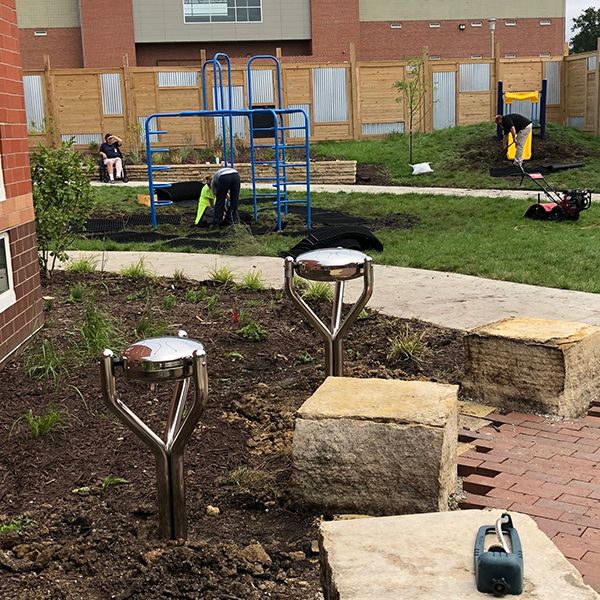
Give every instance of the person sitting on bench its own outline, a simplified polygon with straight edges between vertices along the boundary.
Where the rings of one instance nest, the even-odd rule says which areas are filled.
[[[516,152],[513,164],[522,168],[523,158],[523,153],[526,141],[532,130],[532,122],[524,116],[517,113],[513,113],[506,115],[496,115],[495,122],[503,128],[503,148],[505,151],[508,147],[508,136],[510,132],[516,145]]]
[[[211,224],[212,227],[219,227],[239,223],[239,214],[238,210],[240,189],[240,176],[236,169],[229,167],[224,167],[215,172],[211,180],[210,186],[216,198],[213,220]],[[226,203],[228,196],[230,204],[229,209],[226,214]]]
[[[119,148],[122,143],[122,139],[112,134],[108,133],[105,136],[105,141],[100,147],[100,154],[104,164],[106,166],[109,176],[109,183],[115,183],[115,170],[116,172],[116,178],[120,180],[123,176],[123,171],[122,154]]]

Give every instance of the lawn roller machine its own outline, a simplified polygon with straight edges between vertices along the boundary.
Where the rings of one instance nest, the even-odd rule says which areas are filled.
[[[544,195],[548,198],[549,202],[541,202],[541,194],[538,192],[538,199],[537,203],[530,206],[527,210],[524,216],[528,218],[539,220],[551,220],[555,221],[570,220],[575,221],[579,219],[580,213],[590,207],[592,194],[590,190],[577,189],[572,190],[560,191],[555,190],[547,181],[542,174],[538,172],[530,173],[526,172],[521,168],[522,173],[521,182],[527,177],[531,180],[540,188]]]

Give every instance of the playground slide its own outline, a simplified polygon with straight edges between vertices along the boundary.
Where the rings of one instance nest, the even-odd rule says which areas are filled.
[[[523,160],[527,160],[531,159],[532,151],[532,139],[533,135],[531,130],[525,143],[523,154]],[[514,160],[516,153],[516,144],[513,139],[512,133],[508,133],[508,139],[509,145],[507,149],[507,159]]]

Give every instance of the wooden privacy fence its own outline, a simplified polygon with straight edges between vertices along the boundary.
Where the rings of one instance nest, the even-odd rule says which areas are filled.
[[[565,57],[565,104],[564,108],[565,116],[565,124],[572,127],[600,135],[600,42],[597,51],[573,55]]]
[[[129,67],[126,61],[120,69],[51,69],[47,59],[43,71],[26,71],[24,77],[27,115],[31,145],[56,143],[74,136],[76,144],[82,147],[101,143],[103,133],[110,132],[124,138],[129,149],[142,146],[142,123],[152,113],[198,110],[202,107],[201,71],[197,68]],[[392,85],[405,77],[408,63],[402,61],[368,62],[356,61],[352,46],[348,63],[282,63],[283,107],[303,108],[310,117],[310,141],[359,139],[404,131],[408,108],[396,100],[398,94]],[[424,71],[427,92],[422,111],[420,128],[425,131],[491,120],[496,111],[496,91],[498,79],[503,81],[505,90],[521,91],[541,89],[542,78],[549,78],[548,121],[565,122],[567,108],[570,120],[594,113],[593,102],[585,104],[586,112],[577,113],[581,97],[564,103],[566,80],[569,93],[579,85],[583,63],[576,57],[527,58],[486,60],[426,60]],[[158,128],[170,132],[153,141],[167,147],[212,146],[221,134],[220,121],[212,118],[164,118]],[[254,105],[273,106],[276,98],[276,75],[271,65],[256,61],[252,71],[252,94]],[[231,74],[233,109],[244,108],[248,105],[248,80],[245,65],[233,64]],[[234,135],[247,140],[248,124],[244,117],[233,120]],[[209,71],[207,96],[209,108],[213,108],[212,81]],[[589,84],[589,71],[585,89],[594,87],[597,77]],[[301,135],[293,130],[290,135]]]

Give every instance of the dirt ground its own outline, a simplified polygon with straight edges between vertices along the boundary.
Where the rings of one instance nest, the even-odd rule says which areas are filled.
[[[22,356],[7,365],[2,374],[2,410],[0,421],[0,598],[13,600],[112,599],[269,599],[303,600],[320,598],[318,551],[314,543],[320,516],[297,506],[290,488],[291,446],[295,411],[324,380],[322,345],[316,336],[280,291],[251,292],[175,280],[134,281],[107,274],[80,275],[58,273],[42,290],[47,298],[46,326]],[[207,347],[210,383],[209,405],[187,448],[185,455],[189,536],[185,543],[157,540],[154,463],[149,451],[108,412],[101,401],[97,361],[89,358],[81,367],[70,367],[56,384],[27,376],[27,369],[40,364],[39,352],[43,339],[49,340],[75,364],[81,354],[83,313],[90,305],[112,314],[125,345],[139,339],[142,325],[165,326],[170,333],[182,327]],[[351,329],[345,349],[347,375],[359,377],[414,378],[457,383],[464,359],[459,333],[370,313]],[[125,385],[119,380],[123,400],[160,431],[172,388],[165,383],[154,389],[141,384]],[[407,327],[427,345],[428,351],[420,364],[405,359],[389,360],[390,340]],[[61,413],[61,424],[46,435],[34,439],[23,417],[30,408],[34,416],[43,415],[52,406]],[[256,343],[242,338],[233,314],[260,324],[268,336]],[[82,300],[68,299],[75,283],[86,285]],[[125,479],[127,483],[102,487],[108,475]],[[202,301],[191,302],[189,291],[204,288]],[[207,514],[208,505],[219,508],[219,514]],[[165,296],[174,296],[166,309]],[[318,308],[327,315],[327,304]]]

